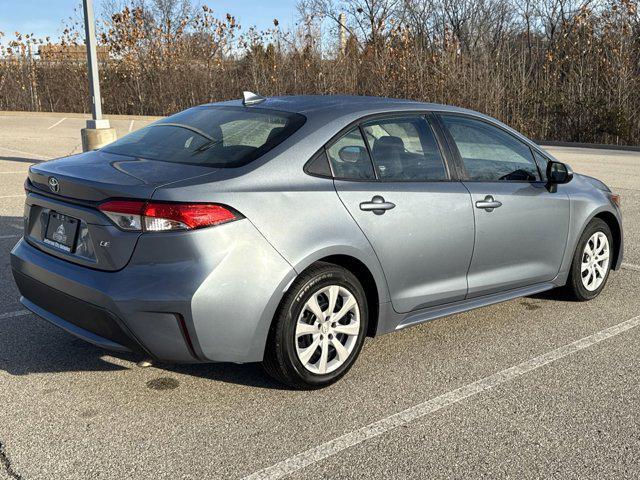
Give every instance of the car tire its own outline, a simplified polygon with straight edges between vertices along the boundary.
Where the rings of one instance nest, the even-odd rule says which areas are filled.
[[[594,218],[587,226],[580,237],[573,258],[569,276],[564,292],[571,298],[578,301],[585,301],[590,300],[598,296],[606,284],[614,257],[612,236],[610,228],[602,219]]]
[[[360,282],[350,271],[330,263],[318,262],[307,269],[295,280],[283,299],[272,324],[267,341],[263,362],[263,367],[270,376],[287,386],[295,389],[308,390],[322,388],[335,382],[347,373],[360,353],[367,332],[368,314],[366,295]]]

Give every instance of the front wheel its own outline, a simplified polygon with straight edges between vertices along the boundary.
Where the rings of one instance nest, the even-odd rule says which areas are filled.
[[[304,271],[288,291],[274,320],[267,342],[263,364],[267,372],[277,380],[293,388],[302,389],[320,388],[335,382],[351,368],[361,349],[367,332],[368,312],[365,294],[359,281],[352,273],[341,267],[326,263],[319,263]]]
[[[579,301],[584,301],[592,299],[599,295],[605,285],[609,275],[613,258],[612,241],[612,236],[610,228],[603,220],[596,218],[587,225],[578,243],[573,259],[569,277],[566,287],[567,292],[570,296]]]

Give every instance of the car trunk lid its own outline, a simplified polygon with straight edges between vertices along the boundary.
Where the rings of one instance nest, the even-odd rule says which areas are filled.
[[[119,198],[149,200],[158,187],[212,173],[217,169],[211,167],[149,160],[98,151],[94,151],[33,166],[29,170],[28,192],[25,204],[25,238],[36,248],[68,261],[96,269],[113,271],[121,269],[128,263],[141,232],[136,231],[124,231],[118,228],[96,207],[107,199]]]
[[[149,199],[156,188],[171,183],[211,173],[215,168],[199,165],[173,163],[126,156],[98,151],[94,151],[32,166],[29,171],[29,179],[32,185],[46,193],[78,201],[99,202],[109,198],[136,198]],[[50,181],[54,181],[54,185],[50,185]]]

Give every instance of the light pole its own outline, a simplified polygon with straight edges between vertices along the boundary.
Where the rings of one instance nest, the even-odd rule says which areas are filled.
[[[83,0],[83,7],[85,30],[85,42],[87,54],[88,75],[91,104],[92,119],[87,120],[86,128],[82,129],[81,132],[83,151],[94,150],[106,144],[110,143],[116,139],[116,134],[115,129],[110,128],[109,120],[102,118],[102,101],[100,92],[96,38],[95,33],[95,22],[93,6],[93,0]]]

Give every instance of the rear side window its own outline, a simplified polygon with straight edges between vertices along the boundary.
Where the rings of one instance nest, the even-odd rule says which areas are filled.
[[[375,175],[373,169],[366,145],[358,127],[357,126],[341,137],[326,150],[331,164],[335,178],[360,180],[375,179]]]
[[[363,125],[363,130],[371,148],[371,154],[380,179],[388,181],[432,181],[445,180],[447,176],[443,160],[435,137],[425,118],[421,116],[386,119],[368,122]]]
[[[105,152],[176,163],[201,164],[221,168],[230,168],[242,166],[256,159],[297,131],[305,122],[305,117],[299,114],[277,111],[244,107],[196,107],[161,120],[130,134],[103,148]]]
[[[536,181],[541,179],[530,148],[524,143],[502,130],[483,121],[457,115],[443,115],[441,117],[445,126],[451,135],[462,158],[469,180],[480,181]]]

